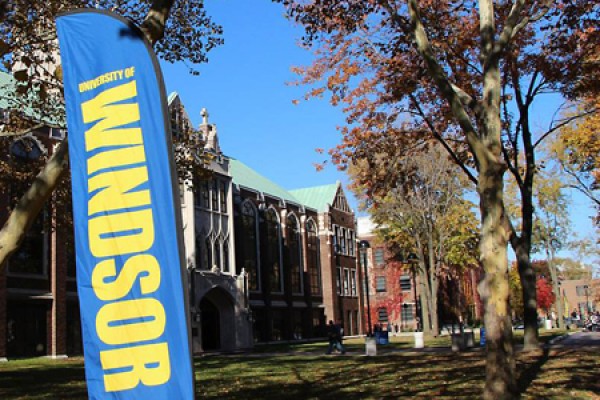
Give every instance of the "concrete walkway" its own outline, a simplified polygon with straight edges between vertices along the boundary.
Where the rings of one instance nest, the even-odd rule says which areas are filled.
[[[327,345],[323,341],[323,351],[312,350],[306,351],[299,350],[263,352],[264,351],[254,351],[231,353],[211,352],[203,354],[202,356],[234,356],[245,355],[253,357],[267,357],[310,356],[337,357],[367,357],[366,352],[366,347],[361,350],[357,350],[355,344],[343,355],[335,352],[330,355],[326,355],[325,352]],[[564,335],[556,337],[543,346],[546,347],[555,348],[578,347],[587,346],[596,347],[600,347],[600,332],[571,332]],[[391,345],[377,345],[377,352],[374,357],[398,354],[411,355],[427,354],[456,353],[451,347],[445,346],[426,346],[422,348],[398,348]],[[478,342],[475,346],[461,351],[461,353],[477,352],[481,352],[485,351],[484,347],[480,347]],[[523,350],[523,345],[515,345],[515,351],[519,352]]]

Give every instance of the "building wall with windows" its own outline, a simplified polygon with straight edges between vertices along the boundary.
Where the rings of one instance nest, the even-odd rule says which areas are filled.
[[[399,256],[389,252],[385,243],[379,240],[375,233],[377,228],[369,217],[358,218],[358,239],[367,241],[370,245],[367,251],[370,301],[371,305],[371,323],[393,331],[411,331],[422,328],[421,325],[423,308],[418,274],[414,273],[415,264],[416,260],[411,260],[408,254]],[[438,277],[439,288],[438,293],[438,316],[440,325],[459,323],[461,319],[465,323],[474,324],[481,321],[483,317],[483,306],[477,290],[477,285],[481,279],[482,269],[469,268],[451,275],[446,273]]]
[[[578,315],[585,317],[592,313],[600,310],[600,279],[578,279],[576,280],[564,280],[560,281],[560,290],[565,306],[564,308],[566,316],[571,316],[573,311],[577,311]]]
[[[369,217],[360,217],[358,221],[358,239],[367,241],[370,246],[366,249],[367,257],[368,292],[370,301],[371,329],[375,327],[384,329],[394,333],[404,331],[414,331],[417,327],[417,320],[419,309],[416,299],[418,299],[418,290],[415,284],[415,278],[411,272],[411,264],[394,259],[385,246],[375,235],[375,227]],[[363,265],[362,256],[360,265]]]
[[[357,248],[355,215],[348,202],[341,184],[338,182],[333,184],[294,190],[290,191],[294,196],[318,211],[320,251],[320,257],[322,261],[323,302],[326,321],[332,320],[338,322],[343,326],[345,335],[356,335],[365,333],[363,328],[361,283],[362,276],[357,263]]]
[[[186,290],[188,294],[192,325],[193,352],[245,349],[257,342],[325,337],[326,319],[343,320],[346,334],[357,333],[360,322],[359,287],[360,274],[356,267],[356,239],[354,218],[339,184],[328,194],[325,208],[321,210],[302,197],[292,194],[237,160],[226,155],[220,149],[216,125],[210,123],[205,112],[202,123],[196,132],[198,139],[213,156],[208,173],[195,175],[180,184],[187,273]],[[72,226],[57,224],[54,229],[47,229],[47,222],[69,220],[70,208],[52,203],[33,226],[19,250],[0,273],[0,358],[46,355],[57,357],[82,354],[82,347]],[[24,138],[27,142],[12,144],[15,156],[27,158],[51,153],[55,144],[65,136],[60,132],[42,129]],[[190,131],[191,124],[178,95],[173,93],[169,98],[174,136]],[[0,192],[0,224],[8,218],[9,190]]]
[[[252,314],[254,341],[261,342],[307,339],[324,336],[324,319],[321,262],[318,252],[319,242],[318,212],[304,204],[288,192],[238,160],[231,159],[234,201],[237,273],[244,273],[248,278],[249,302]]]

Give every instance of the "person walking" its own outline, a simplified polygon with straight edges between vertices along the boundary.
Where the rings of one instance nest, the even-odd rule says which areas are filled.
[[[327,328],[329,343],[328,348],[326,354],[331,354],[335,347],[341,354],[345,354],[345,349],[341,341],[342,341],[341,326],[338,324],[334,324],[331,319],[328,324]]]

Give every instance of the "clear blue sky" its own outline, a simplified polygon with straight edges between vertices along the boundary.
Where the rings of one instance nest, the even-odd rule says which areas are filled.
[[[162,63],[168,94],[174,91],[179,93],[195,125],[201,123],[200,111],[204,106],[210,114],[209,120],[217,125],[222,150],[228,155],[235,157],[286,189],[292,189],[332,183],[339,179],[345,186],[348,182],[346,175],[329,164],[323,172],[316,172],[313,163],[323,161],[328,156],[315,153],[316,148],[328,149],[340,143],[341,136],[336,127],[345,124],[341,109],[332,107],[327,99],[303,101],[294,106],[292,100],[301,98],[307,88],[287,85],[297,78],[290,67],[310,64],[313,55],[308,51],[300,48],[297,43],[303,31],[284,18],[282,7],[267,0],[242,1],[216,0],[206,2],[207,9],[216,22],[223,25],[225,44],[209,52],[209,63],[198,66],[201,75],[191,77],[186,66]],[[581,238],[591,231],[591,224],[588,218],[593,212],[588,202],[580,196],[574,195],[571,211],[575,231]],[[534,128],[547,128],[550,109],[554,110],[558,103],[556,99],[548,98],[535,109]],[[352,207],[357,211],[357,204],[350,191],[346,190]]]
[[[185,66],[162,63],[168,94],[174,91],[179,93],[187,110],[196,126],[201,122],[200,111],[203,107],[209,111],[209,121],[217,125],[221,148],[225,154],[235,157],[286,189],[292,189],[333,183],[337,180],[347,183],[346,175],[330,165],[323,172],[317,172],[312,164],[323,160],[328,156],[315,152],[316,147],[328,149],[336,145],[341,137],[336,128],[345,121],[340,110],[330,106],[327,99],[304,101],[295,106],[291,101],[301,97],[308,88],[288,85],[297,78],[290,67],[310,64],[311,53],[298,47],[297,41],[302,31],[284,18],[282,7],[267,0],[253,1],[220,0],[206,2],[207,9],[215,21],[223,25],[225,44],[209,52],[209,63],[198,66],[200,76],[191,76]],[[352,207],[356,209],[356,202],[351,198]]]

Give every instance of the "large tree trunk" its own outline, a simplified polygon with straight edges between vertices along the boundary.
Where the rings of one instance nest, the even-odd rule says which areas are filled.
[[[487,342],[486,379],[483,398],[495,400],[517,398],[517,390],[512,338],[512,328],[508,298],[509,291],[507,249],[509,239],[512,233],[504,211],[503,196],[503,178],[506,166],[502,158],[500,107],[501,86],[500,59],[518,28],[522,12],[527,2],[520,0],[514,2],[509,14],[504,21],[502,31],[497,37],[494,4],[493,0],[479,0],[480,26],[480,39],[483,89],[482,98],[473,110],[479,125],[477,130],[473,124],[473,116],[469,115],[460,97],[449,80],[444,69],[438,62],[420,17],[418,0],[408,0],[408,8],[412,30],[417,49],[425,61],[429,74],[450,106],[452,114],[463,131],[477,165],[482,228],[480,248],[481,260],[486,274],[480,285],[481,296],[484,301]],[[388,9],[393,16],[395,10],[389,5]]]
[[[430,308],[431,304],[430,293],[430,287],[427,272],[423,263],[420,267],[419,277],[421,288],[420,292],[421,302],[420,314],[421,319],[422,331],[427,333],[431,333]]]
[[[532,142],[532,137],[529,125],[529,116],[528,101],[522,102],[520,90],[517,90],[517,102],[520,113],[520,123],[522,127],[523,147],[525,155],[524,173],[522,178],[517,178],[522,172],[512,169],[519,187],[521,198],[521,232],[519,238],[514,232],[510,242],[517,256],[518,269],[521,282],[524,310],[524,345],[526,349],[537,348],[539,344],[538,335],[536,276],[531,263],[531,247],[533,227],[533,183],[536,169],[535,152]]]
[[[537,306],[536,283],[536,276],[531,264],[530,255],[530,246],[523,245],[523,240],[518,240],[518,245],[513,245],[517,258],[517,264],[522,287],[524,314],[524,349],[533,349],[539,347],[538,334],[538,321]]]
[[[433,249],[433,238],[431,235],[428,242],[428,249],[429,257],[428,262],[429,266],[430,286],[431,293],[430,291],[431,306],[430,304],[431,316],[432,331],[435,336],[437,336],[440,334],[438,314],[437,309],[438,311],[438,272],[437,268],[438,263],[435,257]]]
[[[480,248],[482,263],[486,274],[480,285],[480,293],[484,302],[485,313],[484,317],[487,343],[486,380],[483,399],[493,400],[518,398],[517,394],[513,345],[512,323],[510,318],[507,247],[510,233],[506,226],[502,197],[503,185],[503,170],[501,165],[493,165],[482,166],[478,188],[479,192],[482,217],[482,232]]]
[[[8,259],[19,247],[26,233],[33,223],[39,213],[61,179],[66,170],[68,154],[68,147],[67,140],[64,140],[35,179],[31,186],[19,200],[16,206],[10,214],[8,219],[0,232],[0,270],[4,268]]]

